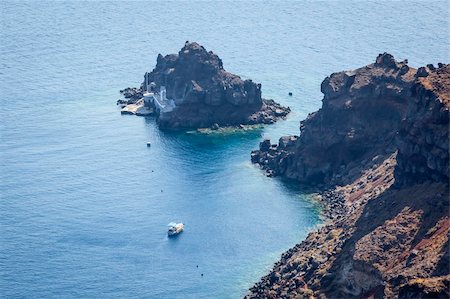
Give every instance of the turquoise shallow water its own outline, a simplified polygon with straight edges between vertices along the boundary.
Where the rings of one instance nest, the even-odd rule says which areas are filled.
[[[318,209],[296,186],[267,178],[249,162],[249,153],[265,135],[275,139],[284,134],[298,134],[299,120],[320,107],[320,82],[331,72],[358,67],[373,61],[378,53],[387,51],[415,66],[449,60],[448,25],[448,2],[389,2],[309,1],[267,4],[255,2],[15,2],[1,1],[0,6],[0,89],[1,93],[0,130],[0,295],[7,298],[137,297],[158,298],[239,298],[278,259],[279,254],[299,241],[319,222]],[[262,83],[264,95],[291,107],[294,113],[286,120],[252,133],[208,136],[180,133],[160,133],[151,119],[120,115],[115,105],[119,89],[139,84],[144,72],[152,69],[158,53],[178,52],[185,40],[197,41],[220,55],[227,70]],[[186,231],[175,240],[166,238],[166,224],[174,220],[186,222]],[[144,145],[148,141],[153,142],[150,150]],[[286,97],[289,90],[295,96]]]

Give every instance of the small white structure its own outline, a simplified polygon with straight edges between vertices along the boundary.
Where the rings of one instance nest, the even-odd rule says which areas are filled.
[[[176,105],[175,104],[174,100],[170,99],[167,99],[166,94],[166,90],[165,86],[161,86],[160,88],[160,92],[159,94],[155,94],[153,95],[154,103],[156,110],[160,115],[166,113],[173,111]]]
[[[178,223],[172,222],[168,224],[168,235],[169,237],[174,236],[180,233],[184,230],[184,224],[182,223]]]
[[[149,77],[148,79],[149,74],[147,72],[145,75],[145,86],[146,92],[144,92],[143,96],[144,100],[144,103],[146,107],[151,107],[151,104],[153,104],[153,99],[155,86],[156,86],[154,82],[149,82]]]
[[[149,106],[150,103],[153,104],[153,100],[154,94],[153,92],[145,92],[143,95],[145,104],[147,105],[145,106]]]
[[[175,101],[167,98],[166,94],[166,90],[165,86],[161,86],[159,93],[155,90],[157,85],[153,82],[148,82],[148,75],[146,74],[145,78],[146,92],[143,94],[144,98],[145,105],[148,107],[154,106],[157,113],[161,116],[165,113],[171,112],[176,106]]]
[[[165,86],[161,86],[160,89],[160,97],[162,101],[163,101],[167,99],[166,94],[166,90]]]

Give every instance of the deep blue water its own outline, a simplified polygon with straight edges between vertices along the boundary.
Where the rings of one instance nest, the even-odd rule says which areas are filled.
[[[249,162],[249,153],[265,135],[274,140],[285,134],[298,134],[299,120],[321,106],[320,82],[332,72],[354,68],[373,62],[378,53],[388,51],[398,59],[408,58],[411,66],[449,61],[448,25],[448,2],[392,2],[308,1],[266,4],[257,2],[16,2],[0,1],[0,89],[1,93],[0,126],[0,298],[87,298],[110,297],[133,298],[238,298],[269,269],[282,252],[301,240],[319,221],[319,210],[298,187],[265,176]],[[196,134],[159,132],[152,119],[120,115],[115,105],[120,88],[139,85],[145,72],[153,69],[157,53],[176,53],[186,40],[196,41],[219,54],[227,70],[262,83],[264,96],[290,106],[293,112],[287,120],[251,133],[206,136]],[[173,220],[186,222],[186,231],[176,239],[166,238],[166,224]],[[147,141],[153,142],[150,149],[145,146]]]

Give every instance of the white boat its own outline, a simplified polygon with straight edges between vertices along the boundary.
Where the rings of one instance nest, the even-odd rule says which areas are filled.
[[[184,230],[184,224],[182,223],[178,223],[172,222],[168,224],[168,236],[172,236],[176,235],[180,233]]]

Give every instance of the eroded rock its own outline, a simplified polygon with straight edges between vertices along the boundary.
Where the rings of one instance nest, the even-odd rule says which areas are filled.
[[[396,62],[391,55],[385,53],[378,56],[375,63],[353,71],[333,74],[324,80],[321,87],[324,94],[323,105],[319,111],[311,114],[301,124],[299,137],[283,136],[275,146],[265,139],[259,149],[251,153],[252,162],[257,163],[269,174],[292,178],[302,183],[319,186],[320,194],[315,198],[324,205],[327,222],[315,232],[310,233],[306,239],[283,254],[270,273],[251,288],[246,298],[384,298],[449,298],[449,235],[450,231],[449,202],[449,124],[450,66],[440,63],[437,68],[428,65],[417,74],[416,70],[407,66],[407,61]],[[277,280],[271,279],[275,272]]]
[[[232,126],[258,124],[271,124],[284,117],[291,111],[288,107],[284,107],[272,100],[266,100],[261,97],[261,84],[256,83],[249,79],[244,80],[240,77],[225,70],[221,59],[214,53],[195,42],[186,42],[184,46],[178,53],[164,56],[159,54],[157,58],[157,63],[152,72],[145,74],[145,80],[140,89],[133,89],[129,88],[120,92],[134,100],[145,92],[153,93],[158,100],[149,99],[158,116],[157,121],[162,129],[198,128],[208,128],[212,126]]]

